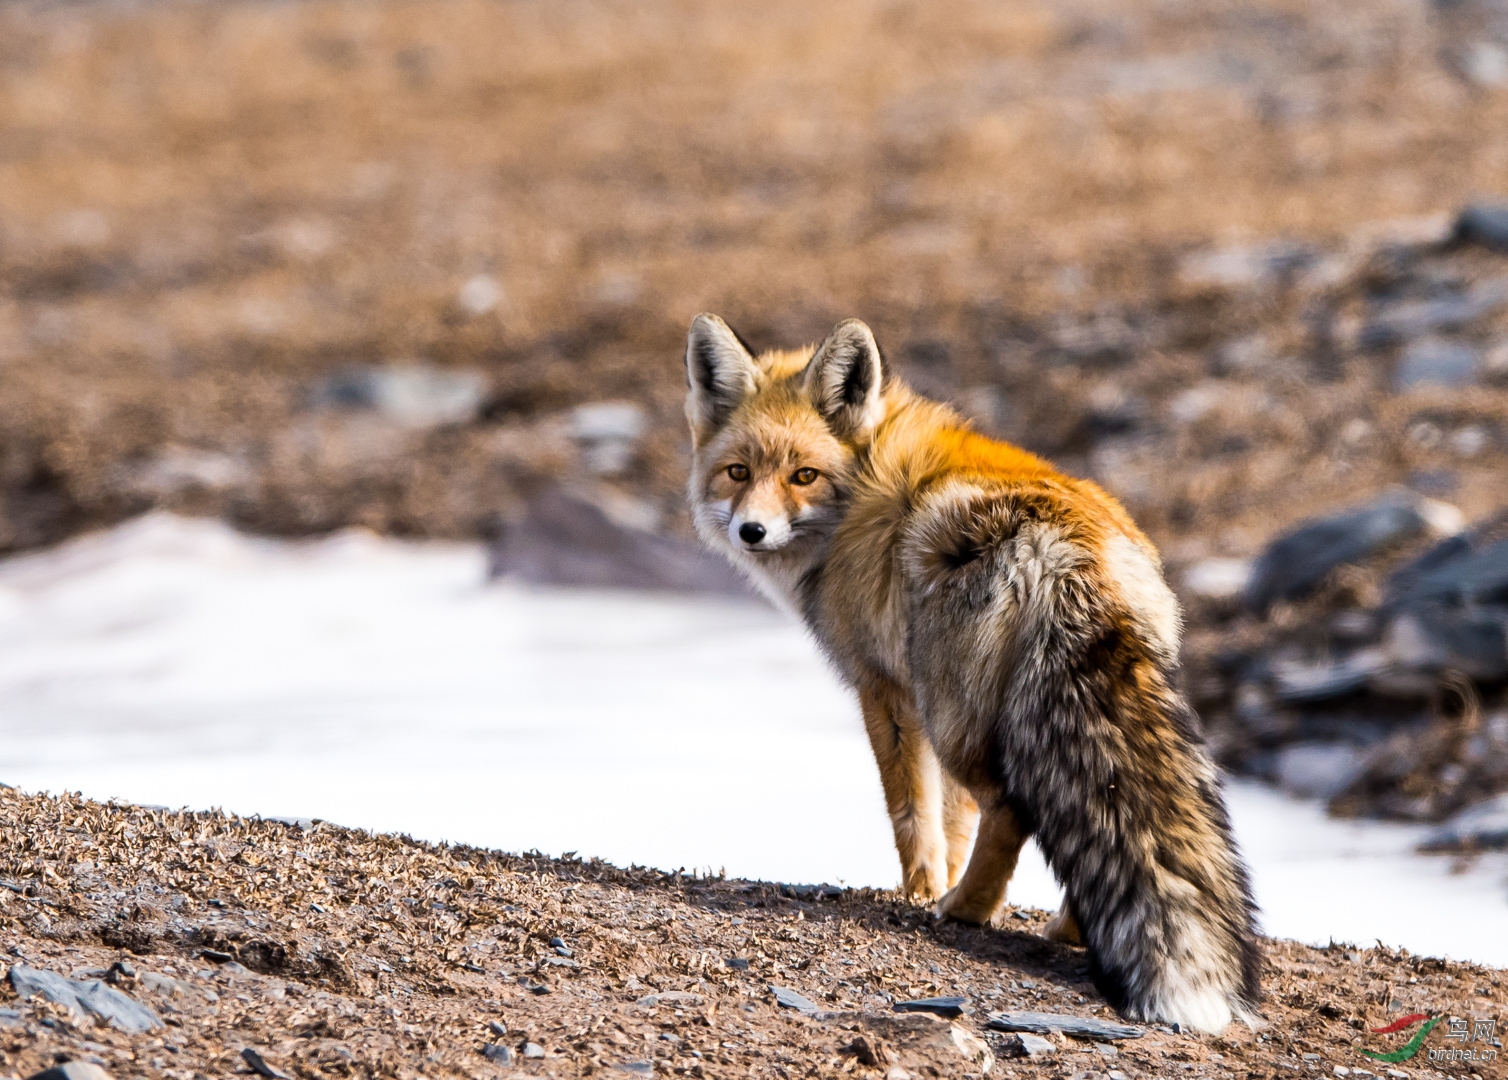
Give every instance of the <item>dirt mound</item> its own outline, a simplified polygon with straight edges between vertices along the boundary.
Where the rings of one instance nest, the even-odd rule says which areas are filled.
[[[856,1076],[976,1076],[994,1058],[993,1076],[1311,1076],[1384,1070],[1358,1050],[1392,1051],[1407,1038],[1369,1031],[1416,1013],[1452,1017],[1404,1069],[1422,1069],[1431,1049],[1476,1050],[1477,1060],[1439,1065],[1450,1075],[1500,1076],[1493,1039],[1476,1021],[1501,1023],[1508,992],[1498,971],[1375,947],[1266,943],[1264,1029],[1198,1037],[1159,1028],[1076,1039],[1052,1032],[1024,1012],[1115,1022],[1089,981],[1083,952],[1040,938],[1048,913],[1014,908],[995,930],[936,923],[927,912],[876,891],[738,881],[426,844],[313,822],[282,823],[36,796],[0,789],[0,943],[14,971],[0,986],[0,1075],[26,1076],[62,1060],[95,1060],[116,1076],[186,1080],[263,1066],[299,1078],[535,1075]],[[131,1032],[43,996],[17,997],[44,970],[121,993],[152,1009],[165,1025]],[[924,1006],[946,1018],[897,1012],[897,1002],[936,997],[964,999]],[[1046,1046],[1001,1030],[1046,1030]]]

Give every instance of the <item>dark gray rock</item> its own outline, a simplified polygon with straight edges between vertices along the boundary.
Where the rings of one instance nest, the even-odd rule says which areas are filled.
[[[1392,622],[1388,631],[1389,654],[1396,669],[1414,673],[1435,672],[1452,669],[1479,681],[1494,681],[1508,676],[1508,605],[1499,604],[1476,606],[1450,607],[1435,603],[1420,603],[1401,613]]]
[[[506,1025],[497,1020],[491,1020],[488,1024],[489,1031],[496,1036],[501,1037],[506,1037],[508,1033],[508,1029]]]
[[[816,1015],[820,1010],[817,1004],[791,988],[773,985],[769,985],[769,989],[774,996],[778,1005],[810,1015]]]
[[[745,971],[749,970],[750,962],[746,958],[730,957],[724,960],[725,966],[734,970]]]
[[[1391,613],[1433,602],[1455,606],[1469,603],[1508,603],[1508,510],[1504,510],[1466,531],[1445,539],[1395,571],[1389,578],[1384,606]]]
[[[779,883],[781,894],[789,898],[807,900],[816,900],[840,897],[844,891],[842,887],[829,884],[801,884]]]
[[[1100,1041],[1140,1038],[1146,1031],[1140,1027],[1114,1023],[1093,1018],[1042,1012],[1020,1011],[1016,1012],[999,1012],[987,1014],[986,1026],[993,1030],[1042,1034],[1057,1032],[1072,1036]]]
[[[892,1009],[898,1012],[923,1012],[947,1018],[951,1018],[974,1012],[966,997],[949,996],[910,1000],[893,1003]]]
[[[1463,851],[1494,849],[1499,850],[1508,849],[1508,792],[1464,809],[1426,836],[1420,845],[1420,850],[1427,852]]]
[[[1315,588],[1330,572],[1342,565],[1357,562],[1389,545],[1421,535],[1429,526],[1421,497],[1404,492],[1393,492],[1370,504],[1304,522],[1269,545],[1257,561],[1244,593],[1247,608],[1261,614],[1275,601],[1297,599]]]
[[[93,1017],[125,1032],[135,1034],[158,1029],[165,1026],[155,1011],[98,980],[75,980],[47,970],[16,964],[10,968],[9,979],[17,994],[24,1000],[38,995],[69,1010],[77,1020]]]
[[[1419,386],[1430,385],[1457,388],[1474,384],[1481,365],[1480,356],[1475,348],[1461,343],[1427,339],[1411,343],[1401,356],[1394,374],[1393,387],[1396,392],[1404,392]]]
[[[497,1043],[488,1043],[483,1048],[482,1052],[483,1056],[493,1063],[504,1066],[511,1066],[514,1061],[514,1052],[510,1047]]]
[[[490,576],[515,578],[534,583],[566,586],[707,592],[748,597],[755,596],[743,578],[726,562],[694,542],[623,524],[589,499],[551,487],[530,500],[521,519],[500,522],[489,550]]]
[[[100,1066],[92,1062],[80,1061],[70,1061],[31,1075],[27,1080],[111,1080],[110,1074]]]
[[[269,1080],[293,1080],[288,1074],[270,1065],[256,1049],[248,1047],[241,1050],[241,1056],[253,1072]]]
[[[1508,252],[1508,204],[1495,204],[1481,203],[1467,206],[1458,217],[1455,228],[1455,238],[1458,242],[1474,244],[1498,251]]]

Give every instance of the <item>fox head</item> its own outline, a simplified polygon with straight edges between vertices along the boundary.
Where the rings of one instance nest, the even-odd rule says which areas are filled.
[[[721,318],[704,312],[691,322],[685,359],[688,385],[686,411],[694,442],[690,498],[698,532],[707,543],[732,555],[744,566],[798,562],[818,552],[844,513],[855,464],[885,413],[882,360],[871,330],[858,319],[841,322],[821,344],[811,349],[755,355]]]

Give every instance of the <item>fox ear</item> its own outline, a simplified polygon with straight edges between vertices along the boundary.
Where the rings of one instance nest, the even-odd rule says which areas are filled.
[[[702,312],[693,319],[689,331],[685,358],[688,386],[687,413],[693,426],[697,431],[715,429],[724,423],[733,411],[755,388],[755,362],[750,350],[732,329],[718,316]]]
[[[808,394],[818,410],[837,433],[850,437],[867,435],[881,418],[883,367],[880,351],[870,328],[861,320],[851,319],[838,324],[818,348],[806,370],[805,383]]]

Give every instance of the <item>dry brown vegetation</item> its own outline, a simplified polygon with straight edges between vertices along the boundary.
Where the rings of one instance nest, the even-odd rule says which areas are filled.
[[[1129,499],[1160,541],[1243,551],[1301,512],[1448,464],[1470,511],[1489,505],[1502,475],[1504,392],[1487,388],[1401,399],[1385,393],[1387,358],[1358,353],[1332,326],[1368,303],[1365,280],[1319,256],[1358,250],[1367,224],[1451,211],[1472,194],[1508,191],[1508,90],[1469,77],[1471,49],[1508,35],[1496,0],[1171,3],[836,0],[832,3],[572,0],[299,0],[153,3],[13,3],[0,7],[0,549],[29,547],[153,505],[221,514],[254,529],[303,533],[355,522],[412,535],[474,535],[535,474],[573,471],[572,454],[530,426],[577,402],[626,397],[647,405],[655,426],[621,487],[674,511],[683,467],[678,347],[690,314],[716,308],[759,345],[811,340],[842,315],[869,318],[898,369],[930,392],[957,399],[991,428],[1102,476]],[[484,373],[489,405],[475,422],[426,432],[386,427],[316,406],[315,380],[345,365],[417,360]],[[1407,439],[1423,407],[1490,428],[1486,451],[1457,463],[1445,438],[1422,448]],[[1200,273],[1188,253],[1277,242],[1313,245],[1272,255],[1255,276]],[[1186,423],[1167,411],[1177,395],[1210,382],[1219,406]],[[497,304],[477,315],[457,298],[477,274],[497,283]],[[1484,265],[1449,268],[1459,278],[1504,272]],[[1232,346],[1252,364],[1221,366]]]
[[[979,1078],[979,1063],[960,1054],[943,1021],[892,1019],[891,1000],[934,995],[963,995],[973,1010],[956,1025],[1004,1056],[1007,1041],[983,1026],[988,1012],[1025,1009],[1115,1020],[1086,978],[1084,953],[1040,938],[1048,913],[1016,908],[999,930],[946,925],[890,894],[859,890],[819,899],[776,886],[426,844],[313,823],[303,826],[18,794],[0,787],[0,945],[7,963],[109,981],[159,1011],[168,1026],[131,1036],[0,986],[0,1076],[25,1076],[60,1060],[95,1059],[119,1078],[190,1080],[244,1072],[241,1050],[253,1047],[273,1067],[302,1080],[349,1077],[646,1076],[732,1077]],[[1060,1037],[1047,1060],[997,1059],[990,1077],[1261,1077],[1329,1077],[1334,1066],[1383,1072],[1357,1049],[1390,1050],[1405,1040],[1366,1031],[1416,1011],[1501,1022],[1506,995],[1501,971],[1375,947],[1268,942],[1263,975],[1265,1029],[1233,1026],[1219,1038],[1154,1029],[1112,1048]],[[774,1005],[769,985],[793,987],[821,1009],[805,1016]],[[1439,1065],[1446,1075],[1500,1077],[1500,1062]],[[501,1066],[481,1053],[489,1043],[518,1053],[531,1042],[541,1054]],[[1442,1025],[1429,1047],[1491,1049],[1483,1038],[1449,1042]],[[1406,1076],[1438,1076],[1423,1054],[1404,1065]],[[854,1052],[861,1037],[884,1061]]]

